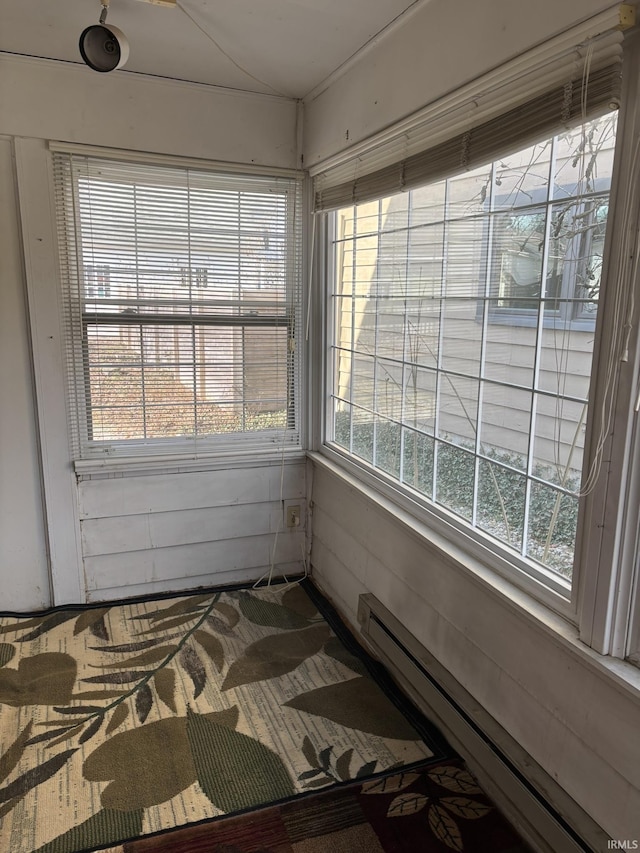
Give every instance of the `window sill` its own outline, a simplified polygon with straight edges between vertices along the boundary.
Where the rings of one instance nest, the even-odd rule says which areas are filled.
[[[468,581],[477,585],[499,600],[501,604],[529,623],[532,627],[548,636],[564,654],[568,654],[596,673],[608,683],[630,697],[640,706],[640,669],[626,661],[597,653],[581,642],[569,608],[558,604],[554,607],[538,598],[501,574],[484,561],[461,546],[453,528],[448,535],[436,529],[389,494],[386,484],[374,485],[369,476],[365,479],[357,468],[327,446],[320,451],[310,452],[306,455],[314,463],[342,481],[401,524],[406,533],[430,549],[437,551],[452,569],[462,573]]]
[[[287,446],[278,448],[274,446],[263,450],[247,450],[231,449],[223,451],[197,453],[151,454],[140,456],[108,456],[92,459],[76,460],[73,465],[76,476],[81,479],[97,475],[128,475],[162,473],[177,473],[193,471],[209,471],[233,468],[261,467],[266,465],[291,464],[302,462],[305,458],[305,451],[298,446]]]

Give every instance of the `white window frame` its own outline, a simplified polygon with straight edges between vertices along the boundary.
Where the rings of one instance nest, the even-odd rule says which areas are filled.
[[[143,165],[192,170],[211,173],[223,181],[228,174],[235,182],[245,180],[249,191],[257,181],[283,179],[288,188],[283,190],[287,196],[287,264],[286,325],[289,330],[289,340],[286,355],[293,402],[288,417],[287,427],[234,433],[211,434],[191,438],[125,439],[109,442],[92,441],[88,433],[88,390],[84,388],[84,352],[82,328],[85,322],[85,313],[77,308],[66,309],[68,406],[70,423],[75,424],[71,437],[74,466],[77,472],[91,473],[95,468],[126,470],[128,465],[139,467],[145,460],[157,467],[162,465],[162,460],[211,459],[250,455],[302,454],[304,429],[301,396],[301,378],[303,369],[304,347],[298,343],[301,324],[303,294],[301,284],[302,256],[302,214],[303,174],[296,170],[263,168],[120,151],[51,143],[50,152]],[[198,267],[186,270],[194,288],[207,287],[207,269]],[[247,324],[251,325],[254,318],[248,317]]]
[[[319,259],[315,272],[325,280],[322,309],[324,361],[322,369],[322,400],[316,446],[319,453],[363,484],[363,488],[387,498],[418,521],[426,540],[451,543],[462,564],[478,569],[483,577],[496,576],[494,583],[504,589],[498,576],[508,581],[516,598],[520,589],[576,626],[580,640],[598,653],[640,663],[640,444],[637,402],[640,398],[640,300],[636,300],[633,315],[625,325],[626,351],[624,359],[615,365],[615,389],[611,389],[610,364],[603,356],[619,317],[620,303],[616,295],[640,289],[637,260],[633,264],[620,254],[631,250],[637,259],[640,198],[635,188],[639,182],[638,152],[640,135],[640,35],[634,34],[624,46],[624,85],[617,138],[614,175],[611,190],[603,276],[616,281],[618,285],[600,307],[594,356],[589,423],[585,443],[585,467],[597,453],[602,456],[602,467],[596,485],[581,502],[572,588],[558,588],[557,578],[550,578],[550,584],[540,583],[517,560],[506,558],[501,548],[470,535],[469,528],[442,507],[417,501],[383,472],[357,460],[327,441],[332,429],[329,386],[333,381],[333,368],[329,348],[334,343],[330,302],[335,266],[330,250],[330,214],[315,214]],[[607,423],[606,402],[614,393],[613,422]],[[602,428],[605,434],[604,442],[597,442]]]

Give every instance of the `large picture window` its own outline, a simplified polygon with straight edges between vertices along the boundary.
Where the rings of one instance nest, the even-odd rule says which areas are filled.
[[[177,451],[188,447],[215,448],[223,440],[244,441],[246,446],[298,441],[296,322],[299,310],[299,182],[296,178],[243,175],[108,160],[57,152],[54,159],[67,333],[68,370],[76,455]]]
[[[529,566],[538,566],[548,582],[560,589],[569,588],[574,559],[589,389],[616,129],[616,113],[610,113],[479,167],[398,194],[339,209],[333,216],[334,277],[331,292],[333,324],[329,440],[346,454],[378,470],[428,504],[453,513],[474,536],[488,537]]]

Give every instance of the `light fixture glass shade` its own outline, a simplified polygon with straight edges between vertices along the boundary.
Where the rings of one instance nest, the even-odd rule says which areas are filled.
[[[127,39],[120,29],[114,26],[102,24],[88,26],[82,33],[79,40],[79,49],[84,62],[92,69],[99,72],[108,72],[116,70],[124,66],[129,56],[129,44]]]

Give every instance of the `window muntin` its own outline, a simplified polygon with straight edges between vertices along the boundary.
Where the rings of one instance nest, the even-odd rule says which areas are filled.
[[[141,448],[173,450],[196,442],[214,443],[221,437],[244,439],[254,436],[254,442],[297,441],[296,356],[294,340],[299,303],[299,180],[284,178],[258,178],[79,158],[63,165],[59,209],[62,226],[62,263],[70,347],[71,396],[76,405],[78,454],[139,452]],[[97,271],[108,270],[108,288],[95,286]],[[84,290],[76,288],[75,281],[84,277]]]
[[[335,217],[335,278],[332,295],[334,324],[329,438],[335,445],[379,470],[430,502],[452,511],[476,531],[488,535],[546,577],[571,578],[576,537],[587,401],[615,134],[615,113],[469,173],[405,193],[338,211]]]

